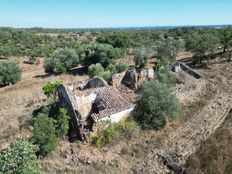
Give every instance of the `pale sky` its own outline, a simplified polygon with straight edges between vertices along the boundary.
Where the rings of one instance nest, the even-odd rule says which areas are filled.
[[[6,26],[13,27],[35,27],[58,28],[90,28],[113,27],[130,27],[153,26],[165,26],[200,25],[232,24],[232,0],[0,0],[0,27]]]

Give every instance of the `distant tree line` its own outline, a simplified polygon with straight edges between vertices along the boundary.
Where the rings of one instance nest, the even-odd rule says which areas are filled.
[[[127,54],[133,54],[135,65],[139,68],[143,68],[151,57],[155,57],[159,59],[163,58],[167,58],[170,63],[174,62],[179,51],[184,50],[190,51],[193,55],[193,65],[205,63],[207,68],[209,60],[217,53],[220,51],[228,55],[228,61],[231,61],[232,31],[232,27],[225,27],[220,29],[206,28],[201,29],[189,28],[180,28],[168,30],[152,30],[126,31],[122,30],[118,31],[92,31],[87,35],[91,35],[91,39],[87,39],[87,41],[81,42],[66,36],[71,31],[51,30],[44,30],[40,28],[24,29],[0,28],[0,58],[7,58],[11,56],[27,56],[30,63],[35,63],[39,57],[45,57],[44,66],[46,72],[51,73],[63,73],[67,72],[72,68],[81,65],[87,68],[93,65],[100,64],[105,70],[109,70],[112,74],[117,72],[111,68],[116,67],[116,59],[117,59]],[[84,34],[84,31],[72,31],[79,35]],[[48,34],[50,31],[53,35]]]

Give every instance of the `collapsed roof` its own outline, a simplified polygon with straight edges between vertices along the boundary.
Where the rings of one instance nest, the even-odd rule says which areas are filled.
[[[133,109],[134,105],[129,102],[124,98],[120,94],[115,87],[111,86],[107,86],[95,88],[92,88],[84,90],[80,90],[73,85],[65,86],[67,85],[60,85],[58,88],[58,94],[61,105],[67,108],[68,111],[71,118],[71,124],[75,130],[79,131],[79,136],[81,136],[81,131],[86,128],[90,126],[89,120],[93,120],[90,122],[96,123],[100,121],[111,119],[113,121],[119,121],[123,117],[129,114]]]

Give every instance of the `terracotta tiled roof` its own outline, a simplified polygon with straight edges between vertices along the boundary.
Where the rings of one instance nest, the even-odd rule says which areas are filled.
[[[98,94],[101,98],[101,99],[105,101],[107,105],[106,109],[99,111],[99,113],[97,114],[95,113],[91,114],[92,117],[96,119],[97,117],[98,119],[101,118],[106,117],[116,113],[120,112],[129,108],[132,107],[132,104],[125,100],[119,93],[115,87],[103,87],[99,88],[95,88],[91,90],[94,90],[92,91]]]

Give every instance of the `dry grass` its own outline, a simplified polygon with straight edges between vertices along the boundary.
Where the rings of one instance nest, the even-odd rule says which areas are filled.
[[[231,163],[232,165],[232,145],[231,147],[232,141],[231,137],[232,135],[232,129],[231,131],[232,125],[232,113],[230,113],[228,117],[230,117],[222,127],[204,143],[202,145],[199,150],[188,159],[187,164],[187,174],[203,173],[212,174],[231,174],[232,168]]]
[[[88,78],[88,76],[75,76],[64,74],[66,75],[54,76],[47,76],[44,74],[43,63],[42,58],[39,65],[34,65],[24,64],[23,62],[27,58],[16,59],[20,61],[20,65],[23,71],[22,75],[22,79],[17,84],[5,87],[0,89],[0,121],[1,125],[0,130],[0,149],[7,147],[10,143],[14,142],[19,138],[23,136],[27,137],[30,136],[30,127],[28,127],[32,116],[32,112],[39,107],[44,103],[46,98],[43,93],[42,87],[47,81],[57,79],[62,79],[65,83],[70,82],[79,82],[84,80]]]

